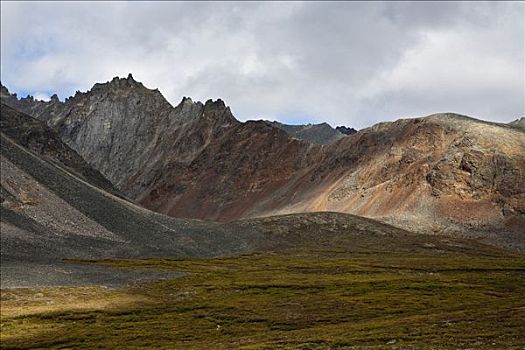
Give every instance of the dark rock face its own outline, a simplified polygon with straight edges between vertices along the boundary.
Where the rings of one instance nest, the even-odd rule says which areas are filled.
[[[157,90],[151,90],[129,77],[102,84],[96,84],[91,91],[77,94],[64,102],[40,102],[26,99],[18,100],[4,93],[2,98],[24,110],[31,111],[59,133],[62,139],[127,195],[153,210],[174,216],[227,221],[254,216],[315,211],[337,211],[372,217],[413,230],[448,234],[456,233],[504,238],[505,244],[525,240],[523,236],[525,192],[525,133],[515,126],[485,122],[454,114],[439,114],[421,118],[379,124],[359,131],[332,144],[319,145],[292,137],[280,128],[264,121],[239,123],[221,100],[199,103],[185,97],[178,106],[172,107]]]
[[[120,189],[129,195],[135,197],[139,195],[161,168],[173,161],[184,164],[190,163],[195,155],[209,142],[209,138],[217,135],[226,127],[238,123],[221,100],[194,103],[188,98],[184,98],[178,106],[173,108],[158,91],[148,89],[128,75],[127,79],[114,78],[111,82],[103,84],[95,84],[92,90],[86,93],[77,92],[74,96],[61,103],[21,100],[13,103],[13,98],[2,98],[9,104],[44,121],[60,134],[65,143],[82,155],[89,164],[98,170]]]
[[[31,96],[18,99],[17,94],[10,94],[7,88],[0,84],[0,100],[2,104],[9,106],[30,116],[32,116],[45,121],[51,116],[57,114],[63,107],[56,94],[52,96],[51,100],[47,102],[36,100]]]
[[[337,125],[336,130],[343,134],[348,135],[350,135],[356,133],[357,131],[356,129],[347,127],[345,126],[338,126]]]
[[[89,166],[83,158],[65,144],[57,133],[42,122],[26,115],[2,103],[0,111],[0,131],[5,135],[24,147],[46,159],[58,163],[63,167],[88,182],[111,193],[117,194],[118,192],[111,183],[96,170]]]
[[[289,125],[277,122],[268,122],[273,126],[282,129],[292,137],[310,142],[316,144],[331,144],[339,140],[348,134],[343,133],[339,130],[333,129],[328,123],[300,125]]]

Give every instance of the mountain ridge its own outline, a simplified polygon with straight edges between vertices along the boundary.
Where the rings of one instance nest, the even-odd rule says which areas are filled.
[[[172,216],[227,221],[250,217],[313,211],[337,211],[367,216],[402,227],[427,233],[456,234],[486,237],[507,245],[525,245],[521,229],[525,221],[524,166],[525,132],[511,125],[487,122],[451,113],[436,114],[426,117],[380,123],[343,138],[330,145],[318,145],[294,138],[282,130],[262,121],[238,122],[222,100],[208,101],[204,104],[185,98],[174,108],[156,90],[151,90],[124,79],[114,79],[111,85],[103,85],[93,91],[79,94],[63,103],[67,108],[60,111],[55,108],[56,102],[48,102],[38,116],[59,132],[64,141],[79,153],[123,192],[146,207]],[[34,101],[24,100],[26,110],[39,111]]]
[[[404,253],[417,251],[439,256],[442,252],[457,253],[465,252],[465,244],[469,244],[468,252],[484,252],[488,254],[511,254],[506,251],[475,242],[419,235],[369,219],[341,213],[308,213],[242,220],[225,224],[207,221],[172,218],[146,209],[116,193],[111,193],[100,187],[100,175],[86,176],[81,170],[88,166],[80,159],[81,168],[64,156],[69,155],[75,161],[76,153],[56,139],[56,133],[40,122],[2,104],[0,116],[0,157],[2,172],[0,188],[1,268],[2,288],[9,288],[100,284],[114,286],[130,280],[156,278],[174,277],[177,273],[137,272],[109,269],[83,264],[77,265],[71,264],[71,259],[112,259],[213,257],[266,252],[276,253],[292,249],[317,249],[320,244],[326,249],[342,249],[348,253],[361,253],[383,251]],[[257,124],[261,127],[269,127],[261,122]],[[428,245],[436,248],[429,252]],[[94,170],[86,174],[98,174]]]
[[[268,123],[287,132],[290,136],[316,144],[331,144],[336,142],[347,135],[333,128],[327,123],[297,125],[284,124],[276,121],[268,122]]]

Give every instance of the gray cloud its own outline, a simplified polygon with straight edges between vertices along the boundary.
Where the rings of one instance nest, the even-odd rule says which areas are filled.
[[[96,82],[110,80],[114,75],[125,76],[129,72],[150,87],[158,87],[173,104],[185,96],[203,100],[220,97],[227,101],[239,119],[270,118],[268,119],[319,121],[363,127],[378,121],[445,111],[453,111],[491,120],[509,121],[525,114],[525,7],[524,3],[426,2],[282,2],[212,3],[192,2],[97,2],[93,3],[43,2],[1,2],[1,81],[14,91],[26,91],[42,96],[56,91],[63,99],[77,90],[87,90]]]

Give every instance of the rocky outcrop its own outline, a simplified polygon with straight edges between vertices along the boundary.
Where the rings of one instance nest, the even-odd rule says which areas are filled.
[[[348,134],[344,133],[339,130],[333,129],[328,123],[297,125],[289,125],[274,121],[275,122],[268,122],[273,126],[282,129],[292,137],[310,142],[316,144],[331,144],[339,140]]]
[[[241,218],[313,211],[335,211],[371,217],[415,231],[430,233],[473,235],[487,238],[505,245],[517,244],[525,248],[525,238],[523,234],[525,193],[525,133],[519,128],[505,124],[490,123],[454,114],[438,114],[426,117],[379,124],[344,137],[331,145],[319,145],[296,138],[265,121],[238,122],[223,101],[194,102],[185,97],[178,106],[172,107],[157,90],[151,90],[129,77],[95,85],[90,92],[80,93],[56,106],[51,103],[37,116],[60,133],[62,139],[127,195],[149,208],[173,216],[229,221]],[[25,100],[26,110],[36,111],[41,104]]]
[[[2,134],[17,142],[17,143],[42,157],[44,159],[56,163],[82,179],[94,185],[111,193],[119,194],[112,184],[98,171],[93,168],[76,152],[67,146],[56,132],[41,121],[24,114],[2,103],[0,111],[0,130]]]
[[[147,89],[130,75],[126,79],[115,78],[111,81],[103,84],[95,84],[91,91],[85,93],[77,92],[74,96],[56,104],[24,99],[15,104],[11,102],[12,106],[37,117],[59,133],[66,144],[81,154],[90,165],[97,169],[118,188],[132,197],[140,196],[158,174],[158,169],[179,164],[189,164],[208,142],[223,129],[238,122],[234,119],[229,110],[221,100],[195,103],[190,98],[184,98],[178,106],[174,108],[167,102],[158,90]],[[7,104],[12,100],[5,98]]]
[[[350,135],[356,133],[357,131],[356,129],[347,127],[345,126],[338,126],[337,125],[336,130],[343,134],[348,135]]]
[[[515,120],[509,123],[509,125],[516,128],[521,128],[519,129],[525,130],[525,117],[521,117],[521,118]]]

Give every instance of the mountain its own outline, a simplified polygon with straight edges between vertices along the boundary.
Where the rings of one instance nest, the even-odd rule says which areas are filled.
[[[62,261],[68,259],[133,258],[148,257],[212,257],[259,251],[280,251],[293,248],[317,248],[321,243],[324,247],[343,248],[355,252],[390,250],[405,252],[419,250],[427,252],[426,245],[442,246],[446,251],[455,251],[455,244],[463,245],[462,241],[442,241],[413,234],[403,230],[367,219],[341,213],[312,213],[246,220],[225,224],[196,220],[177,219],[150,211],[121,196],[103,176],[84,162],[76,152],[63,143],[55,132],[42,122],[2,104],[0,111],[0,155],[2,174],[0,186],[1,269],[2,288],[73,284],[117,284],[129,279],[159,278],[159,273],[120,271],[85,265],[75,265]],[[482,251],[494,252],[493,248],[478,245]]]
[[[502,124],[489,123],[454,114],[437,114],[426,117],[379,124],[350,136],[327,150],[330,155],[323,165],[311,171],[323,178],[322,192],[307,196],[286,207],[283,211],[295,211],[328,210],[349,212],[374,218],[416,231],[449,234],[460,233],[477,236],[489,236],[503,244],[523,246],[523,230],[525,206],[525,133]]]
[[[66,265],[62,262],[62,258],[81,258],[86,259],[110,257],[169,256],[210,256],[228,254],[249,250],[259,242],[254,231],[239,232],[214,223],[175,219],[149,211],[123,198],[101,174],[87,165],[78,154],[57,138],[57,134],[43,123],[2,104],[0,121],[1,131],[1,166],[2,172],[0,192],[1,210],[1,231],[2,287],[31,285],[45,281],[47,274],[51,280],[59,284],[72,280],[81,282],[93,274],[92,270]]]
[[[79,155],[65,144],[57,133],[42,122],[18,111],[2,103],[2,116],[0,120],[0,128],[3,135],[8,137],[42,158],[54,163],[86,181],[104,190],[114,194],[119,194],[112,184],[98,171],[94,169]]]
[[[509,125],[513,127],[518,128],[525,130],[525,117],[522,117],[513,121],[508,124]]]
[[[106,84],[95,84],[92,90],[86,93],[79,92],[64,102],[56,101],[43,102],[30,99],[20,99],[17,104],[12,104],[12,99],[4,94],[1,98],[8,104],[45,122],[60,134],[64,142],[79,153],[87,162],[97,169],[118,188],[131,197],[138,198],[161,173],[165,167],[185,167],[205,148],[209,141],[229,126],[239,124],[221,100],[195,103],[185,97],[175,109],[165,100],[158,90],[149,90],[130,76],[126,79],[116,78]]]
[[[348,135],[350,135],[356,133],[357,131],[356,129],[347,127],[345,126],[338,126],[337,125],[336,130],[343,134]]]
[[[283,130],[263,121],[238,122],[222,100],[201,103],[185,98],[174,108],[156,90],[149,90],[130,76],[125,79],[116,78],[104,84],[97,84],[87,93],[79,93],[63,102],[57,101],[41,102],[30,99],[17,99],[4,91],[2,99],[42,120],[59,133],[62,140],[113,183],[118,190],[149,209],[177,217],[218,220],[224,222],[244,218],[313,211],[334,211],[365,216],[418,232],[473,236],[519,249],[525,248],[525,239],[522,228],[525,223],[525,134],[522,129],[505,124],[491,123],[451,113],[436,114],[426,117],[378,124],[350,135],[330,145],[318,145],[292,137]]]
[[[285,124],[275,121],[271,122],[268,124],[283,130],[291,136],[295,138],[307,141],[316,144],[331,144],[337,141],[347,135],[333,128],[328,123],[299,125],[291,125]]]

